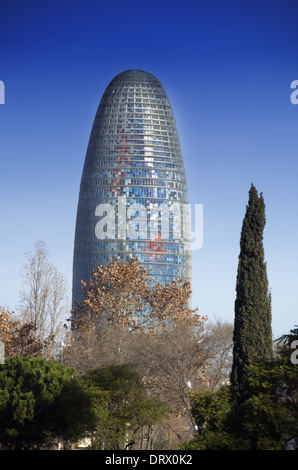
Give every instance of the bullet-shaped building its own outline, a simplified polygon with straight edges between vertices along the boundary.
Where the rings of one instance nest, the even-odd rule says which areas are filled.
[[[102,97],[93,123],[85,160],[81,182],[77,213],[73,266],[73,302],[81,299],[81,280],[88,282],[92,271],[99,266],[115,260],[125,262],[132,258],[137,258],[155,280],[166,284],[179,277],[191,281],[190,223],[187,210],[188,204],[187,186],[182,154],[176,125],[172,109],[165,91],[157,78],[149,73],[139,70],[128,70],[116,76],[107,87]]]

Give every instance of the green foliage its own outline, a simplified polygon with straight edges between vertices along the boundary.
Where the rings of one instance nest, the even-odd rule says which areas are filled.
[[[66,422],[64,418],[64,427],[62,426],[64,413],[62,412],[61,403],[62,396],[75,380],[75,371],[53,361],[48,361],[39,357],[17,357],[6,359],[4,364],[0,366],[0,441],[2,448],[23,449],[40,448],[51,445],[55,438],[67,431]],[[57,419],[58,409],[61,413],[61,417]],[[74,415],[74,407],[71,411]]]
[[[185,444],[184,448],[199,450],[228,449],[230,446],[231,437],[228,432],[227,425],[228,416],[231,411],[230,392],[229,387],[222,387],[217,392],[209,391],[197,393],[191,395],[193,416],[197,426],[197,432],[195,440],[193,442]]]
[[[271,298],[268,289],[267,268],[264,260],[263,233],[266,221],[265,216],[265,207],[263,195],[258,196],[256,188],[252,184],[249,194],[249,199],[242,227],[241,235],[236,288],[235,313],[233,361],[231,376],[232,389],[239,402],[246,398],[248,369],[250,363],[259,358],[270,359],[273,353],[271,323]]]
[[[54,425],[55,435],[62,439],[64,448],[70,447],[71,443],[76,443],[82,438],[88,436],[96,426],[96,417],[92,409],[92,403],[90,395],[82,386],[79,378],[78,378],[66,383],[50,410],[51,415],[51,419]]]
[[[84,377],[77,377],[74,370],[56,362],[34,357],[33,356],[8,358],[0,368],[0,447],[6,449],[36,449],[56,447],[58,439],[63,441],[64,447],[86,436],[92,437],[93,448],[118,449],[125,448],[129,440],[140,441],[149,435],[154,424],[163,420],[167,415],[167,411],[163,403],[155,398],[149,397],[137,373],[128,365],[113,365],[100,369],[92,370]]]
[[[241,404],[237,411],[238,415],[241,419],[240,431],[246,442],[247,447],[254,450],[270,450],[283,449],[287,439],[294,435],[298,434],[297,416],[298,406],[297,400],[298,396],[298,371],[296,366],[293,366],[288,359],[282,357],[271,361],[259,361],[251,364],[249,371],[249,398]]]
[[[83,378],[82,382],[85,390],[87,390],[91,397],[93,411],[96,418],[96,428],[92,434],[92,448],[99,449],[124,449],[129,442],[133,445],[145,438],[144,434],[148,435],[154,424],[163,420],[167,415],[167,411],[163,403],[159,400],[153,397],[149,397],[141,381],[139,376],[130,365],[111,365],[103,368],[89,371]]]
[[[251,363],[248,369],[247,398],[240,403],[234,400],[234,396],[229,387],[220,389],[215,392],[206,392],[193,395],[193,415],[198,427],[197,435],[193,441],[187,444],[186,448],[193,449],[205,449],[210,450],[225,449],[234,450],[238,449],[245,450],[283,450],[288,439],[298,434],[298,368],[289,359],[289,355],[285,355],[284,350],[282,355],[270,361],[261,360]]]

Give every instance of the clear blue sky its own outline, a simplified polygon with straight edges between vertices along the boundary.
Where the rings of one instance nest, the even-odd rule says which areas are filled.
[[[148,71],[159,79],[167,92],[174,111],[180,137],[188,182],[190,203],[204,205],[204,243],[202,249],[193,253],[193,304],[211,319],[219,318],[233,322],[236,279],[240,233],[251,182],[264,194],[267,222],[264,237],[265,253],[272,296],[273,331],[275,336],[286,333],[298,323],[298,152],[298,106],[291,103],[291,82],[298,79],[298,5],[296,0],[260,0],[152,1],[148,2],[132,1],[19,1],[1,3],[0,58],[0,79],[5,83],[5,104],[0,106],[0,156],[1,160],[0,209],[1,218],[0,251],[0,304],[15,309],[18,302],[21,285],[20,272],[26,251],[31,250],[38,239],[45,239],[51,254],[51,259],[71,284],[75,221],[80,179],[92,124],[102,94],[113,77],[124,70],[138,68]]]

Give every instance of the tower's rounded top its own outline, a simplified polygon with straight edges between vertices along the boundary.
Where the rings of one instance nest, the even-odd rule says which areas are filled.
[[[132,69],[120,73],[114,77],[110,84],[115,84],[115,82],[119,83],[126,82],[137,82],[135,83],[144,82],[148,82],[155,85],[161,86],[161,85],[158,79],[153,75],[145,71],[137,69]]]

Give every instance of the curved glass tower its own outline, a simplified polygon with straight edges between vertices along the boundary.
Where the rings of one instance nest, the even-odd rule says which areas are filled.
[[[124,262],[132,258],[137,258],[155,280],[164,284],[180,277],[191,281],[190,227],[189,220],[184,209],[188,202],[186,179],[177,129],[171,106],[162,85],[152,74],[138,70],[129,70],[117,75],[108,86],[101,100],[94,120],[86,155],[81,182],[76,223],[73,268],[73,302],[81,299],[81,279],[88,283],[91,272],[100,265],[106,264],[113,260]]]

